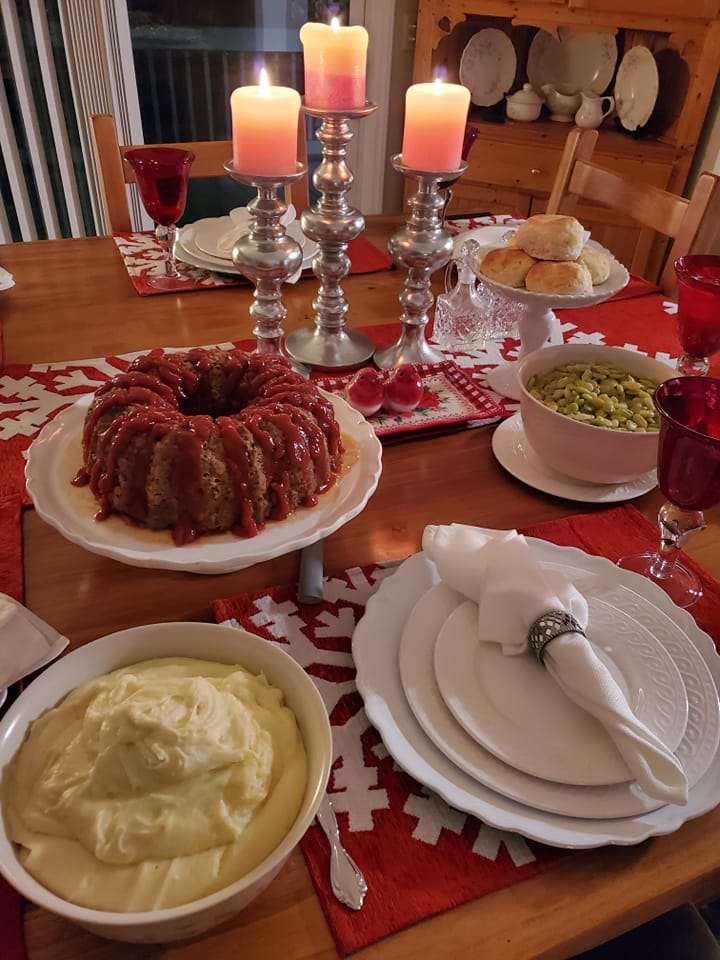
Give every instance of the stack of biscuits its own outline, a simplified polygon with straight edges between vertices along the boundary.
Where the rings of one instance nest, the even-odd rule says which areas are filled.
[[[525,220],[505,246],[482,255],[476,273],[500,284],[543,294],[562,295],[580,295],[592,293],[593,286],[605,282],[610,275],[610,259],[606,254],[586,245],[583,227],[577,219],[571,216],[551,214],[539,214]]]

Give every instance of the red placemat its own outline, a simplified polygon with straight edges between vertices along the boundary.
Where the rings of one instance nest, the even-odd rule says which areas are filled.
[[[0,498],[0,592],[8,595],[22,603],[24,596],[23,585],[22,537],[21,520],[21,502],[18,496]],[[25,960],[26,954],[24,939],[23,914],[23,906],[22,897],[0,876],[0,954],[4,960]]]
[[[147,277],[158,272],[163,262],[163,253],[152,232],[115,233],[113,237],[134,287],[140,295],[145,296],[168,293],[148,285]],[[350,274],[361,274],[381,271],[394,266],[391,258],[362,235],[348,244],[347,253],[351,261]],[[216,288],[248,285],[249,281],[243,276],[236,277],[194,267],[183,263],[182,270],[188,281],[180,291],[169,291],[174,293]],[[303,277],[315,277],[311,269],[303,273]]]
[[[300,844],[339,953],[346,955],[425,918],[547,870],[569,857],[585,854],[557,850],[484,825],[477,819],[453,809],[397,767],[368,720],[355,685],[350,638],[370,596],[390,570],[379,565],[350,569],[325,581],[324,603],[308,606],[298,605],[293,587],[280,587],[215,602],[216,621],[238,626],[282,645],[316,680],[331,718],[335,754],[330,785],[345,844],[365,873],[370,888],[361,912],[353,913],[337,903],[329,887],[329,847],[317,824],[310,828]],[[524,533],[614,559],[622,554],[657,546],[657,528],[630,505],[591,514],[583,514],[526,528]],[[688,558],[703,580],[705,595],[693,610],[698,622],[717,642],[720,638],[720,585]]]

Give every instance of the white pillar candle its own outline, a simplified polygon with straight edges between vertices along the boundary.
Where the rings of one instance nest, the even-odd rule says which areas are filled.
[[[304,55],[305,105],[310,108],[335,110],[361,108],[366,103],[366,69],[368,33],[362,26],[340,27],[335,17],[330,25],[319,23],[307,23],[302,26],[299,33]]]
[[[441,172],[457,169],[461,163],[463,140],[470,101],[469,89],[461,85],[444,83],[437,79],[432,83],[421,83],[410,86],[407,90],[402,155],[403,164],[412,169]]]
[[[232,122],[233,162],[236,171],[244,174],[270,176],[285,176],[296,172],[298,153],[298,119],[301,102],[299,93],[291,88],[270,86],[264,68],[260,75],[260,85],[236,88],[232,93],[230,101]]]

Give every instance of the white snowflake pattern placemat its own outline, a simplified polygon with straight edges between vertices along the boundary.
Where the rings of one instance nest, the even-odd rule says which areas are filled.
[[[322,604],[298,605],[293,587],[280,587],[215,602],[215,618],[223,624],[240,627],[282,645],[314,679],[326,705],[333,729],[333,763],[329,787],[346,848],[361,867],[370,887],[361,911],[354,913],[335,901],[329,883],[329,848],[318,825],[313,825],[300,843],[338,951],[344,956],[415,922],[538,873],[565,859],[570,853],[529,841],[515,833],[500,831],[452,807],[397,767],[368,718],[354,681],[355,669],[351,653],[351,636],[369,598],[392,568],[375,565],[352,568],[325,581]]]

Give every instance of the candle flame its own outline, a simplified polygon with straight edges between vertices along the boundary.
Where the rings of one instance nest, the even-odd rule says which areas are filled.
[[[259,78],[260,96],[269,96],[270,83],[268,75],[266,69],[262,68],[260,71]]]
[[[436,77],[434,81],[433,88],[433,94],[438,95],[442,92],[442,80],[440,77]]]
[[[338,17],[334,17],[330,19],[332,20],[330,25],[333,30],[336,31],[339,29],[339,19]]]

